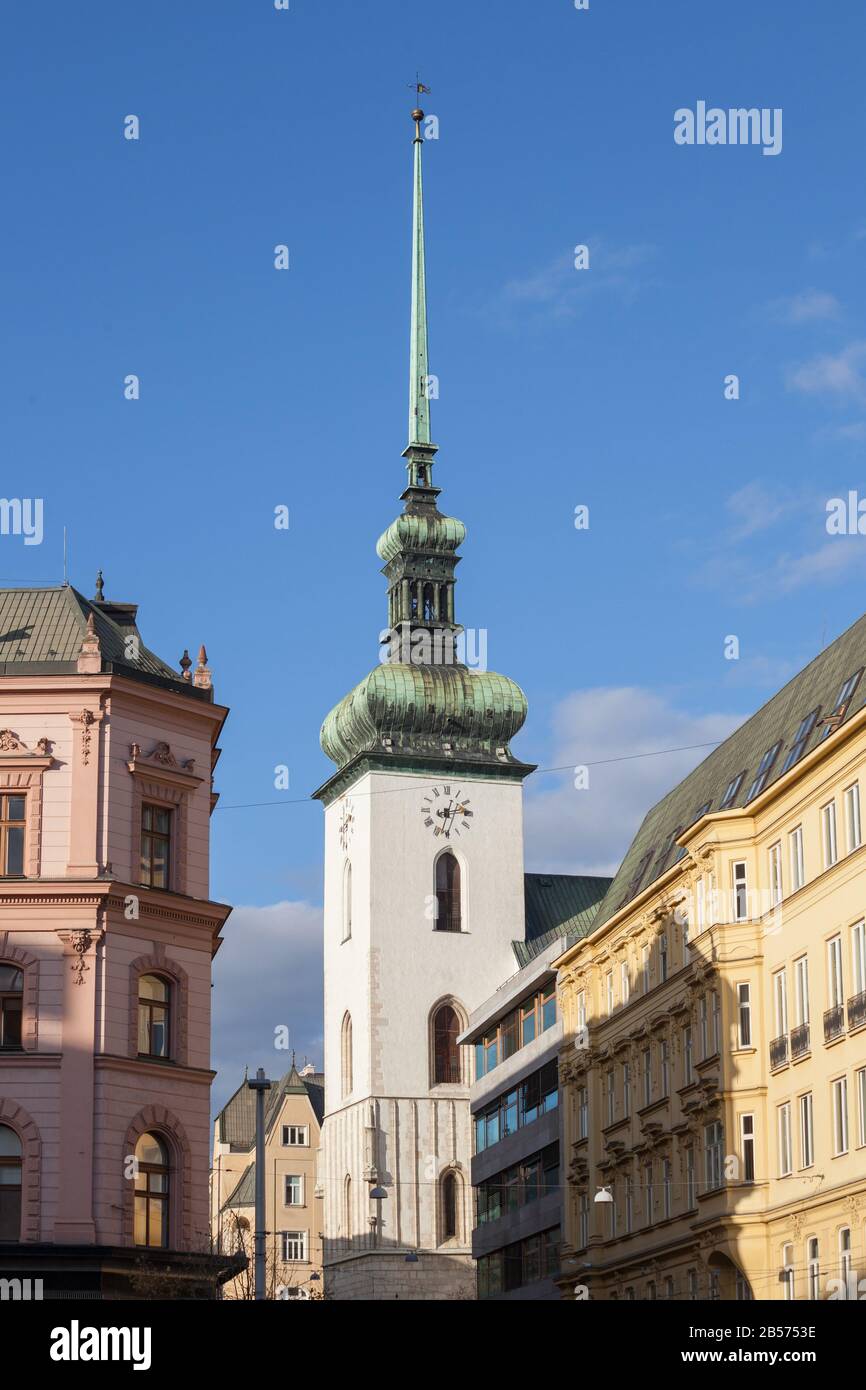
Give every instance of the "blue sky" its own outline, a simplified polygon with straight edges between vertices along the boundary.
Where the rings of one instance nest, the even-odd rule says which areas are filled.
[[[71,580],[87,594],[101,565],[109,597],[139,601],[144,639],[170,661],[206,641],[219,699],[230,705],[214,825],[213,895],[239,904],[217,970],[218,1009],[259,931],[271,930],[279,962],[314,959],[321,888],[321,808],[301,799],[329,773],[317,734],[326,711],[373,666],[386,605],[374,540],[400,509],[406,408],[412,76],[420,68],[440,138],[425,145],[431,369],[441,380],[433,417],[443,507],[467,523],[457,617],[488,632],[489,663],[525,687],[531,712],[515,751],[546,767],[720,738],[864,610],[864,540],[826,535],[825,501],[865,484],[866,390],[863,10],[846,2],[695,3],[525,2],[294,0],[284,13],[267,0],[151,0],[147,6],[19,7],[5,19],[2,63],[4,359],[0,387],[4,495],[44,498],[46,539],[39,547],[0,537],[0,579],[8,584],[60,578],[63,524],[70,528]],[[621,853],[636,821],[697,754],[616,765],[578,806],[567,777],[537,775],[527,790],[527,866],[603,870]],[[697,104],[783,108],[783,151],[674,144],[674,111]],[[216,1052],[225,1066],[254,1060],[260,1037],[243,1032],[246,994],[239,984]],[[301,1051],[316,1052],[316,970],[310,965],[302,998],[280,998]],[[141,376],[141,400],[123,400],[126,374]],[[275,244],[289,244],[291,270],[273,269]],[[290,791],[274,791],[274,765],[289,765]],[[590,246],[590,270],[573,270],[573,247]],[[740,375],[740,400],[724,400],[725,374]],[[590,530],[574,530],[575,505],[590,506]],[[726,635],[739,636],[740,661],[723,659]],[[142,121],[137,143],[122,138],[129,113]],[[288,533],[272,527],[277,504],[292,514]]]

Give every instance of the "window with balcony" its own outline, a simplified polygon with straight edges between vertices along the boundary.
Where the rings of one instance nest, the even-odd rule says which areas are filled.
[[[847,1016],[848,1028],[853,1030],[866,1024],[866,923],[860,921],[850,928],[850,949],[853,993],[847,1002]]]
[[[844,1004],[844,989],[842,955],[842,942],[840,934],[827,940],[827,984],[828,1006],[824,1016],[824,1028],[825,1042],[830,1042],[844,1033],[845,1029]]]

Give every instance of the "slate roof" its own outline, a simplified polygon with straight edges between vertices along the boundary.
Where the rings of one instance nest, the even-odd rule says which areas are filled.
[[[739,809],[746,805],[763,756],[778,742],[780,746],[761,790],[767,790],[783,773],[785,762],[803,719],[817,709],[816,723],[800,750],[800,758],[815,749],[824,731],[822,720],[832,715],[845,682],[860,672],[860,678],[833,729],[859,711],[866,702],[866,681],[861,674],[866,663],[866,615],[862,616],[710,754],[707,758],[649,811],[631,845],[598,912],[594,926],[600,926],[676,862],[675,836],[696,821],[697,813],[709,803],[709,813],[720,810],[727,787],[741,773],[745,774],[727,809]]]
[[[224,1208],[232,1208],[251,1207],[255,1205],[255,1162],[251,1162],[245,1169],[238,1183],[224,1204]]]
[[[524,941],[513,941],[514,952],[521,969],[550,945],[565,935],[569,945],[589,933],[599,907],[612,881],[609,877],[575,875],[526,873],[524,879],[526,937]]]
[[[70,674],[76,672],[78,657],[91,612],[101,649],[103,672],[115,672],[151,683],[166,685],[198,699],[212,699],[212,692],[182,680],[180,672],[167,664],[144,644],[137,626],[137,604],[87,599],[69,584],[54,588],[0,589],[0,675],[37,675]],[[132,634],[139,639],[137,659],[127,656],[126,640]]]
[[[256,1096],[244,1080],[223,1108],[218,1114],[220,1142],[229,1144],[234,1151],[250,1152],[255,1143]],[[265,1110],[265,1131],[268,1136],[278,1118],[284,1097],[289,1094],[307,1094],[317,1121],[321,1127],[324,1116],[324,1073],[313,1073],[303,1076],[293,1067],[266,1093]]]

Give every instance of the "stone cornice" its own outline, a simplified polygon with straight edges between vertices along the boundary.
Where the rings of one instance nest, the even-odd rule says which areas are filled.
[[[7,907],[39,904],[49,907],[83,906],[115,913],[123,919],[128,897],[138,898],[139,918],[146,916],[154,920],[197,926],[221,927],[231,913],[232,906],[210,900],[201,900],[111,879],[102,880],[17,879],[0,881],[0,905]],[[105,925],[111,930],[112,922],[107,918]],[[39,928],[28,925],[28,931]]]
[[[94,1065],[99,1069],[118,1070],[135,1074],[146,1079],[148,1087],[156,1087],[158,1076],[199,1083],[210,1086],[217,1073],[213,1070],[180,1065],[170,1062],[155,1061],[106,1053],[97,1053],[94,1058]]]

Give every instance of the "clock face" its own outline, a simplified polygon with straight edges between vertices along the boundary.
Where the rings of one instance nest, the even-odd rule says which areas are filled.
[[[448,839],[466,832],[471,828],[474,813],[469,800],[457,785],[450,783],[432,787],[424,796],[420,807],[424,825],[434,836]]]
[[[343,803],[339,828],[340,843],[343,850],[347,850],[354,827],[354,813],[352,803],[349,799]]]

